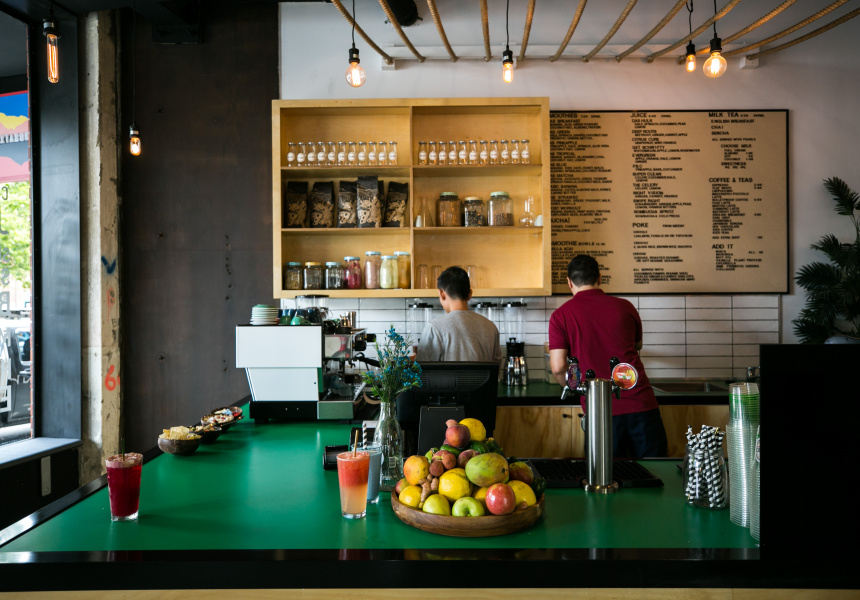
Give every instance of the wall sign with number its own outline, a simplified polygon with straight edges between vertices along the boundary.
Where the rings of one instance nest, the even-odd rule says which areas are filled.
[[[567,294],[566,265],[576,254],[590,254],[600,262],[604,289],[611,293],[786,293],[788,288],[787,183],[787,111],[783,110],[596,112],[551,111],[551,174],[552,292]]]

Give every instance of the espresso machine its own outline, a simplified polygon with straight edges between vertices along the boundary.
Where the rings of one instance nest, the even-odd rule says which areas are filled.
[[[251,393],[249,415],[257,423],[264,423],[271,419],[351,420],[363,406],[363,383],[354,362],[375,336],[353,326],[356,320],[348,318],[327,319],[319,323],[288,324],[294,317],[272,326],[238,325],[236,329],[236,367],[245,369]]]
[[[528,370],[525,353],[525,342],[526,304],[520,301],[511,301],[504,304],[504,330],[508,340],[506,344],[506,357],[501,372],[501,379],[507,386],[524,386],[528,384]]]

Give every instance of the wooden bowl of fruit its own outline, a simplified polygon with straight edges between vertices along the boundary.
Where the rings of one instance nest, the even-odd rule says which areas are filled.
[[[461,537],[486,537],[510,534],[531,527],[544,513],[544,494],[540,497],[536,503],[523,509],[517,509],[506,515],[494,515],[487,513],[483,516],[453,516],[429,513],[417,508],[413,508],[401,502],[396,493],[391,491],[391,504],[395,513],[402,522],[423,531],[443,535]]]

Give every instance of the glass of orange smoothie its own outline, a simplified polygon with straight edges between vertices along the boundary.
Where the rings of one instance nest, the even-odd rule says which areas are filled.
[[[337,466],[342,514],[344,518],[353,519],[360,519],[366,516],[368,478],[370,461],[370,453],[363,451],[343,452],[337,455]]]

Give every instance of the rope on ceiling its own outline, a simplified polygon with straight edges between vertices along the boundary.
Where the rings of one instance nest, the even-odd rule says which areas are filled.
[[[633,8],[636,4],[638,0],[629,0],[628,3],[618,18],[613,26],[604,37],[591,52],[582,57],[582,61],[586,63],[602,49],[605,45],[614,35],[626,19]]]
[[[449,42],[440,18],[438,12],[435,2],[435,0],[427,0],[427,4],[443,45],[451,58],[452,62],[456,62],[458,58]]]
[[[403,31],[398,21],[392,11],[387,1],[388,0],[379,0],[379,3],[385,13],[388,20],[408,48],[417,59],[422,63],[425,61],[425,57],[418,52]]]
[[[489,62],[491,59],[491,52],[489,40],[488,13],[487,0],[481,0],[480,3],[482,27],[485,55],[485,61]]]
[[[787,0],[780,5],[753,23],[734,34],[722,39],[723,44],[728,44],[752,31],[765,23],[793,4],[797,0]],[[704,47],[696,53],[702,55],[710,53],[709,47]],[[683,64],[685,57],[679,57],[678,64]]]
[[[843,23],[860,14],[860,7],[826,25],[823,26],[801,37],[776,47],[764,50],[746,57],[748,60],[757,59],[762,56],[774,53],[807,40]]]
[[[365,33],[349,13],[343,6],[340,0],[331,0],[343,17],[347,20],[350,25],[355,27],[355,31],[367,42],[369,46],[379,54],[383,59],[385,63],[389,65],[393,64],[393,59],[373,42]]]
[[[525,58],[525,54],[528,43],[531,27],[533,19],[536,0],[529,0],[529,1],[524,29],[524,33],[519,56],[517,57],[517,61],[521,61]]]
[[[691,39],[697,36],[718,20],[724,16],[737,4],[742,0],[730,0],[727,4],[704,23],[691,34],[684,37],[677,42],[657,52],[652,54],[646,58],[647,63],[652,63],[657,58],[673,50],[686,43]]]
[[[675,15],[686,2],[688,0],[679,0],[676,4],[666,15],[648,34],[635,44],[614,58],[619,62],[627,56],[638,49],[647,42],[663,28]]]
[[[729,57],[744,53],[753,50],[787,35],[807,25],[824,16],[833,10],[844,4],[848,0],[837,0],[830,5],[792,26],[761,41],[749,45],[742,48],[723,53],[723,57]]]
[[[556,53],[549,60],[553,62],[557,61],[567,46],[578,24],[586,4],[588,0],[580,0],[575,13],[565,37]]]

